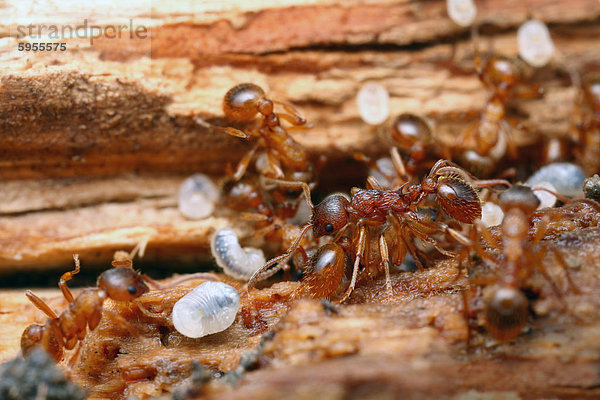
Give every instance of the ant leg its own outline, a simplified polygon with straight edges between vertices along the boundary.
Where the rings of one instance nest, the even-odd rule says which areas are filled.
[[[64,296],[68,303],[72,303],[74,300],[74,298],[67,286],[67,282],[72,279],[72,277],[80,271],[80,263],[78,254],[74,254],[73,257],[75,263],[75,267],[73,271],[67,272],[62,275],[59,281],[59,286]]]
[[[129,321],[120,315],[110,310],[106,309],[102,310],[108,315],[120,325],[128,331],[133,337],[137,338],[141,337],[139,333]]]
[[[167,317],[166,317],[161,313],[157,313],[149,311],[139,300],[140,299],[134,299],[133,302],[145,316],[154,319],[159,320],[163,322],[167,322],[169,321]]]
[[[300,115],[300,113],[291,105],[281,101],[276,100],[272,102],[279,105],[289,114],[281,113],[277,113],[280,119],[283,119],[297,126],[306,124],[306,119]]]
[[[401,179],[405,182],[409,181],[405,166],[399,153],[398,148],[394,146],[390,151],[391,158],[393,166],[396,172]]]
[[[468,173],[462,169],[458,167],[450,166],[446,166],[438,168],[435,174],[439,176],[444,175],[450,175],[454,174],[458,175],[466,181],[475,187],[481,188],[485,187],[489,187],[498,185],[502,185],[508,187],[512,187],[511,183],[505,180],[501,179],[481,180]]]
[[[386,240],[383,234],[380,234],[379,241],[379,245],[380,255],[382,260],[384,264],[384,269],[386,277],[386,289],[388,297],[392,298],[393,293],[390,275],[390,265],[388,247]]]
[[[31,291],[27,290],[25,294],[29,301],[37,308],[46,314],[49,318],[56,319],[58,318],[58,315],[40,298]]]
[[[281,167],[281,165],[271,150],[266,153],[267,157],[267,161],[269,165],[275,176],[275,178],[280,179],[285,177],[285,175]]]
[[[270,260],[252,275],[247,284],[248,289],[254,287],[256,282],[267,278],[273,275],[282,268],[281,265],[289,260],[300,246],[300,242],[308,230],[313,226],[311,223],[306,223],[303,227],[299,235],[287,251],[283,254]],[[269,267],[276,265],[273,269],[269,271]]]
[[[260,143],[257,143],[240,161],[236,167],[236,169],[231,178],[235,181],[239,181],[245,173],[251,160],[254,156],[260,146]]]
[[[269,178],[265,178],[265,183],[271,183],[278,186],[283,188],[298,189],[302,189],[306,200],[310,208],[314,210],[314,206],[311,199],[311,195],[309,186],[306,182],[298,181],[289,181],[278,179]]]
[[[573,281],[570,275],[568,265],[561,251],[554,247],[550,247],[549,249],[557,260],[561,267],[564,269],[567,282],[569,286],[576,294],[581,294],[585,292],[579,288]]]
[[[382,191],[383,189],[381,185],[374,176],[370,176],[367,178],[366,185],[367,189],[371,189],[375,190]]]
[[[240,130],[234,128],[228,127],[222,128],[224,127],[218,127],[226,133],[230,135],[235,137],[239,137],[244,139],[248,139],[251,135],[248,134]]]
[[[354,260],[353,271],[352,276],[350,284],[348,288],[344,294],[340,299],[336,300],[336,303],[342,304],[350,295],[354,289],[356,283],[358,272],[361,254],[365,245],[366,237],[366,226],[361,226],[359,234],[359,240],[356,252],[355,261]]]

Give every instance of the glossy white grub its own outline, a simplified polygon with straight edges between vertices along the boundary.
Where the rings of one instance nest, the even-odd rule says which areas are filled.
[[[526,181],[526,185],[532,187],[541,182],[547,182],[553,185],[556,189],[556,193],[568,197],[580,197],[584,194],[582,190],[585,174],[580,167],[572,163],[560,162],[549,164],[541,168],[536,172]]]
[[[228,328],[234,321],[240,305],[240,296],[236,289],[231,286],[221,282],[215,282],[207,281],[198,286],[175,303],[172,313],[172,318],[175,329],[183,335],[192,338],[197,338],[222,331]]]
[[[529,64],[534,67],[543,67],[550,61],[555,51],[555,47],[547,27],[544,23],[538,20],[528,20],[520,26],[517,33],[518,47],[520,57]]]
[[[360,88],[356,99],[359,113],[364,122],[370,125],[378,125],[384,122],[388,117],[390,113],[389,102],[389,95],[387,89],[381,85],[375,82],[367,82]]]
[[[178,194],[178,207],[180,211],[186,218],[193,219],[201,219],[209,216],[214,212],[215,204],[219,197],[219,192],[216,186],[209,177],[203,174],[195,174],[185,180],[180,186]]]
[[[491,202],[485,202],[482,207],[482,216],[481,220],[483,224],[487,227],[495,226],[500,225],[504,217],[504,213],[501,208],[497,205]]]
[[[447,11],[450,18],[458,25],[464,27],[470,26],[474,21],[477,14],[477,9],[475,4],[473,0],[447,0]]]
[[[239,240],[236,233],[232,228],[227,227],[217,230],[211,239],[211,252],[217,263],[224,271],[228,275],[236,279],[248,281],[252,275],[267,262],[261,249],[248,247],[242,248],[239,243]]]
[[[543,181],[536,184],[531,188],[535,196],[540,200],[540,204],[537,209],[552,207],[556,204],[557,197],[545,190],[538,190],[541,189],[546,189],[555,193],[557,193],[556,188],[551,183],[546,181]]]

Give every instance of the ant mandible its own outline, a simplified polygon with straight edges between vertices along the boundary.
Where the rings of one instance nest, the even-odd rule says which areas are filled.
[[[442,254],[450,254],[439,247],[434,239],[429,236],[433,232],[445,232],[461,242],[465,239],[458,232],[439,222],[420,218],[415,211],[427,195],[433,194],[442,210],[451,217],[461,222],[472,223],[481,216],[481,204],[474,186],[511,185],[503,180],[480,181],[475,178],[450,161],[439,160],[421,184],[405,184],[397,190],[361,189],[354,191],[351,199],[339,194],[330,195],[314,207],[311,222],[304,225],[299,236],[286,253],[271,260],[255,273],[247,284],[250,289],[256,282],[272,275],[295,253],[303,236],[311,227],[316,237],[335,235],[332,242],[343,247],[354,254],[354,262],[351,283],[339,302],[345,301],[355,288],[361,258],[365,266],[365,270],[369,270],[370,264],[368,254],[364,254],[370,239],[369,235],[377,234],[380,260],[375,269],[380,270],[382,263],[386,276],[386,288],[391,294],[391,283],[389,274],[390,260],[387,231],[391,229],[395,230],[395,259],[401,262],[408,251],[418,263],[417,249],[411,239],[414,235],[421,240],[433,244]],[[311,265],[318,261],[322,261],[322,267],[316,269],[323,271],[328,270],[333,265],[338,266],[342,265],[340,247],[328,249],[328,260],[312,259]],[[332,282],[328,289],[334,290],[341,282],[342,274],[335,274],[337,282]],[[342,237],[346,230],[350,232],[349,238]],[[387,224],[389,219],[393,228]],[[276,263],[277,267],[269,270]]]
[[[113,266],[121,266],[104,271],[98,278],[97,287],[84,289],[75,299],[67,286],[67,282],[81,270],[78,255],[74,255],[75,269],[62,275],[58,285],[70,306],[59,317],[44,301],[32,292],[28,290],[25,294],[32,303],[49,317],[45,325],[33,324],[26,328],[21,337],[21,348],[23,355],[27,355],[34,346],[40,345],[45,350],[58,362],[62,360],[64,355],[64,349],[69,350],[73,349],[77,343],[85,338],[87,329],[94,330],[99,324],[102,316],[104,301],[108,298],[118,301],[133,301],[150,290],[144,281],[145,277],[135,272],[131,267],[131,263],[125,263],[121,261],[114,261]],[[129,324],[120,316],[111,312],[111,317],[128,329],[135,337],[137,334]],[[125,264],[129,267],[121,267]]]

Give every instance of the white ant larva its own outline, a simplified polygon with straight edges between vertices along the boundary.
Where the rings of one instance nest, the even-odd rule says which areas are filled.
[[[553,185],[557,194],[569,197],[581,197],[583,194],[582,189],[584,180],[586,176],[582,168],[575,164],[563,162],[559,162],[549,164],[541,168],[530,177],[525,184],[532,187],[541,182],[547,182]]]
[[[378,83],[372,82],[367,82],[362,86],[357,95],[356,99],[359,113],[364,122],[370,125],[378,125],[384,122],[388,117],[390,113],[389,104],[389,95],[387,89]]]
[[[538,20],[528,20],[519,27],[517,35],[519,54],[521,58],[533,67],[542,67],[548,63],[553,56],[555,48],[547,26],[542,22]]]
[[[470,26],[474,21],[477,13],[477,9],[473,0],[447,0],[447,11],[449,16],[452,20],[454,22],[460,26],[465,27]]]
[[[192,338],[197,338],[222,331],[228,328],[234,321],[240,305],[240,297],[238,291],[231,286],[221,282],[206,281],[198,286],[175,303],[172,313],[172,318],[175,329],[183,335]]]
[[[203,174],[196,174],[186,179],[180,186],[178,194],[178,207],[181,213],[186,217],[192,219],[201,219],[209,216],[214,212],[215,204],[219,197],[219,192],[216,186],[209,177]]]
[[[218,230],[213,236],[211,242],[211,252],[217,263],[224,271],[228,275],[236,279],[247,281],[258,269],[264,265],[266,261],[262,250],[249,247],[241,248],[236,232],[231,228],[226,227]]]

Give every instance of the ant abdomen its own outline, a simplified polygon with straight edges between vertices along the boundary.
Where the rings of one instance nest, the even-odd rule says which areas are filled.
[[[330,298],[338,289],[345,275],[346,259],[345,254],[341,246],[335,243],[327,243],[319,248],[310,259],[305,270],[301,288],[298,293],[307,295],[314,298]]]
[[[228,119],[239,121],[251,121],[259,111],[261,105],[260,102],[265,99],[265,94],[262,88],[252,83],[243,83],[235,86],[228,91],[224,97],[223,104],[223,110]]]
[[[436,198],[438,203],[444,212],[453,218],[461,222],[468,223],[472,223],[476,220],[481,218],[481,203],[476,191],[471,185],[460,178],[452,176],[447,177],[440,177],[438,181],[439,185],[436,194]]]
[[[526,322],[528,315],[528,301],[524,294],[516,288],[502,287],[495,291],[486,308],[486,325],[489,332],[497,341],[508,341],[518,336]]]
[[[399,145],[401,149],[406,150],[410,149],[412,146],[419,142],[426,143],[430,142],[432,136],[430,127],[427,124],[423,119],[415,115],[406,113],[397,116],[392,125],[391,135],[394,141]]]

